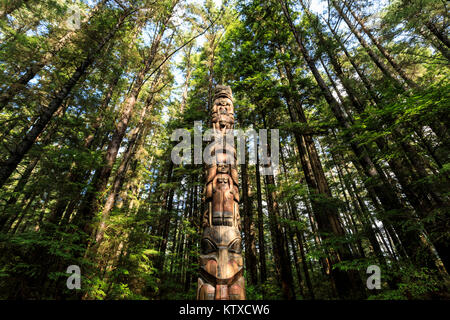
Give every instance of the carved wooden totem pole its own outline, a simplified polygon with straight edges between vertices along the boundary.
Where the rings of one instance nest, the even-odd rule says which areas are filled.
[[[215,139],[211,149],[212,162],[205,165],[206,173],[206,181],[204,197],[205,211],[203,215],[202,226],[203,230],[201,242],[200,265],[200,272],[198,281],[197,300],[245,300],[245,295],[240,228],[238,176],[236,162],[236,151],[231,140],[224,138],[228,134],[233,135],[234,121],[234,109],[231,89],[227,86],[218,85],[215,90],[212,112],[212,125],[214,134],[221,139]]]

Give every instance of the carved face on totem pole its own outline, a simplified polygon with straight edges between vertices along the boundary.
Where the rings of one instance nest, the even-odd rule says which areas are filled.
[[[231,90],[223,89],[228,87],[218,86],[215,97],[212,110],[212,119],[213,129],[217,132],[224,134],[228,133],[234,126],[234,108],[231,94]]]
[[[206,208],[202,220],[203,231],[201,243],[200,272],[198,283],[197,300],[240,300],[245,299],[245,294],[243,272],[243,259],[241,253],[241,246],[238,177],[236,163],[236,153],[233,145],[224,145],[223,140],[214,147],[214,163],[206,167],[206,181],[204,202]],[[234,128],[234,110],[232,101],[231,88],[223,86],[218,86],[215,91],[214,102],[212,113],[212,125],[216,133],[224,135]]]

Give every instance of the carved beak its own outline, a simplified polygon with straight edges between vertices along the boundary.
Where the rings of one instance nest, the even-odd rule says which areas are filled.
[[[227,247],[219,247],[219,252],[217,268],[217,279],[229,279],[233,277],[239,270],[240,269],[236,262],[233,260],[230,261],[229,256],[229,252]]]
[[[217,271],[217,278],[220,279],[225,279],[229,278],[233,276],[232,271],[229,265],[228,252],[228,248],[226,247],[219,247],[219,253]]]

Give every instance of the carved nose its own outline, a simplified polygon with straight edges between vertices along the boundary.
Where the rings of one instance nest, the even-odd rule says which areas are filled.
[[[219,253],[217,269],[217,278],[220,279],[226,279],[231,278],[234,274],[232,265],[229,260],[228,252],[228,248],[226,247],[219,247]]]
[[[220,279],[228,278],[227,273],[228,273],[227,268],[228,270],[228,249],[223,247],[219,247],[218,267],[217,272],[217,277]]]

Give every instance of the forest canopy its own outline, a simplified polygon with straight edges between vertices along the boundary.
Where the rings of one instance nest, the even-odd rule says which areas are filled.
[[[0,0],[0,299],[112,300],[196,299],[205,183],[204,165],[192,163],[175,164],[170,157],[176,143],[170,138],[176,129],[186,129],[193,136],[196,122],[201,121],[203,131],[209,127],[215,87],[229,85],[233,91],[236,129],[279,129],[279,166],[274,175],[261,174],[261,163],[239,163],[240,211],[246,297],[253,300],[270,299],[326,300],[343,299],[450,299],[450,204],[450,46],[447,0],[315,0],[133,0]],[[71,270],[81,270],[81,287],[74,289],[67,285]],[[372,282],[370,270],[378,270],[382,280]]]

